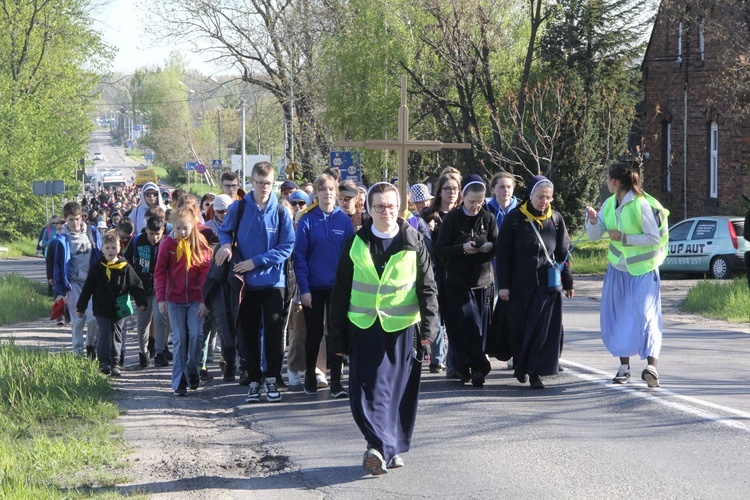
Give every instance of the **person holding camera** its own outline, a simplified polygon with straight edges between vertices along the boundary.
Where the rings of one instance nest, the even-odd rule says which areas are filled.
[[[441,311],[448,330],[451,334],[450,341],[453,347],[455,369],[459,372],[461,383],[471,382],[476,387],[483,386],[491,365],[483,352],[493,296],[494,276],[492,266],[493,251],[498,232],[495,216],[484,209],[486,187],[484,179],[473,173],[462,180],[462,204],[445,215],[435,246],[435,253],[441,272],[443,303],[451,305]]]

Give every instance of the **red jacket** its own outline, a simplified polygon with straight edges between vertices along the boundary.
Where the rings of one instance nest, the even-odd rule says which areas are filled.
[[[157,302],[171,302],[179,304],[188,304],[194,302],[204,302],[201,290],[209,271],[211,260],[211,250],[206,251],[203,262],[198,264],[194,261],[201,256],[193,255],[193,266],[188,270],[186,266],[186,258],[177,261],[176,252],[178,241],[174,238],[168,235],[161,244],[157,257],[157,262],[154,272],[154,284]]]

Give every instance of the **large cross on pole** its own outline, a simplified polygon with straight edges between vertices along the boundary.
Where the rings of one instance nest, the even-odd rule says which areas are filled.
[[[363,142],[352,142],[346,141],[334,142],[334,146],[340,148],[362,148],[376,150],[396,150],[398,157],[398,189],[402,205],[400,211],[406,209],[408,175],[408,168],[407,163],[409,151],[418,150],[438,151],[445,149],[471,149],[471,143],[445,143],[435,140],[409,140],[408,136],[409,120],[409,112],[407,104],[407,75],[401,75],[401,104],[398,119],[398,140],[367,140]]]

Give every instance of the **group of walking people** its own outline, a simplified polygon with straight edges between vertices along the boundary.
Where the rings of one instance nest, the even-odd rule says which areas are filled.
[[[553,209],[554,183],[542,176],[533,176],[521,201],[514,196],[515,176],[501,171],[490,180],[490,200],[484,178],[445,168],[435,184],[434,197],[423,183],[409,187],[409,200],[401,200],[395,185],[383,181],[364,189],[348,181],[341,183],[335,170],[324,171],[311,185],[312,196],[289,183],[278,197],[274,192],[275,170],[264,161],[252,167],[252,191],[244,194],[234,173],[221,176],[225,191],[204,206],[187,194],[177,201],[166,226],[165,215],[145,210],[139,225],[146,240],[123,260],[118,237],[107,233],[94,272],[80,274],[83,261],[79,247],[69,248],[73,237],[83,239],[76,208],[66,205],[64,216],[72,222],[58,240],[64,255],[55,275],[55,290],[85,316],[93,289],[93,316],[109,316],[109,322],[99,321],[99,336],[117,337],[119,297],[130,293],[143,314],[167,316],[173,341],[172,390],[181,397],[204,382],[208,322],[217,325],[225,381],[233,381],[238,371],[241,385],[249,387],[245,402],[280,401],[286,385],[282,377],[285,344],[289,344],[288,377],[291,386],[302,382],[304,393],[312,395],[328,384],[331,398],[349,398],[352,414],[367,443],[362,465],[374,476],[404,465],[401,454],[409,450],[416,417],[422,360],[429,355],[429,370],[481,388],[491,368],[488,354],[503,360],[512,358],[515,378],[534,389],[545,389],[545,378],[559,373],[563,342],[562,297],[574,297],[569,237],[563,217]],[[626,384],[630,376],[630,356],[640,355],[649,362],[641,377],[652,387],[660,385],[656,366],[662,341],[658,267],[666,251],[667,210],[641,191],[637,172],[626,163],[617,163],[608,169],[607,184],[612,195],[598,211],[587,207],[586,231],[592,240],[608,235],[611,240],[601,308],[602,335],[607,349],[621,361],[613,382]],[[114,360],[118,353],[102,348],[96,353]],[[348,389],[341,378],[345,361],[348,365]],[[80,283],[84,292],[78,297],[72,283]],[[143,199],[151,198],[144,188]]]

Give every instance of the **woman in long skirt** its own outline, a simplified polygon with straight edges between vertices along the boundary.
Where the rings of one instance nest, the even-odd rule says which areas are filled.
[[[383,474],[390,468],[402,467],[404,463],[400,455],[409,450],[416,416],[421,368],[421,360],[416,359],[421,350],[416,347],[429,345],[438,333],[436,288],[428,251],[417,231],[399,217],[399,200],[396,188],[387,182],[372,185],[367,198],[369,211],[372,217],[345,246],[339,262],[330,302],[328,340],[332,352],[349,355],[349,373],[350,405],[354,419],[366,441],[367,449],[363,458],[363,467],[373,475]],[[420,323],[420,339],[415,338],[415,326]]]
[[[496,217],[482,207],[485,200],[486,187],[484,181],[480,176],[473,174],[463,179],[462,204],[446,215],[435,246],[435,254],[441,265],[443,302],[446,306],[442,311],[448,329],[451,333],[455,368],[459,371],[461,383],[471,382],[476,387],[483,386],[491,365],[484,353],[486,335],[490,314],[490,304],[493,299],[494,274],[492,267],[492,253],[497,235]]]
[[[558,280],[550,269],[564,262],[569,248],[569,238],[562,215],[552,209],[553,184],[543,176],[535,176],[530,184],[527,197],[518,209],[509,213],[500,229],[496,247],[498,282],[498,299],[508,302],[508,330],[509,342],[514,362],[514,373],[519,382],[524,383],[528,380],[532,389],[545,389],[543,376],[557,375],[563,339],[561,291],[569,298],[574,295],[572,274],[568,265],[563,266]]]
[[[611,239],[608,255],[610,263],[606,272],[602,293],[600,319],[603,342],[613,356],[619,357],[620,366],[612,381],[617,384],[626,384],[630,378],[630,357],[636,355],[648,361],[640,377],[651,387],[659,387],[659,377],[656,367],[662,343],[662,325],[659,266],[666,256],[666,246],[668,242],[668,211],[656,200],[641,190],[638,172],[629,163],[619,162],[609,166],[607,178],[608,190],[614,194],[604,202],[598,214],[593,208],[587,206],[587,219],[586,228],[589,238],[593,241],[608,233]]]

